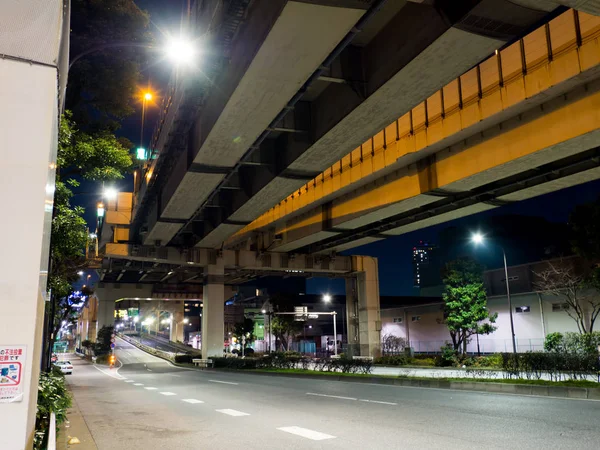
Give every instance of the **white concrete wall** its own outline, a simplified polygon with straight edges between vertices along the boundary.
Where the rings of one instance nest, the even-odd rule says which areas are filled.
[[[540,305],[540,301],[536,293],[512,295],[513,317],[518,351],[531,351],[542,350],[545,335],[554,332],[578,332],[576,324],[564,311],[552,312],[552,304],[564,302],[560,298],[546,295],[542,296],[543,320]],[[417,352],[434,352],[447,342],[452,342],[446,326],[443,322],[443,314],[442,305],[429,306],[385,309],[381,311],[382,328],[381,333],[382,337],[388,334],[405,338],[409,337],[411,347]],[[497,330],[492,334],[479,337],[480,348],[482,352],[498,352],[511,351],[512,347],[507,297],[494,297],[488,299],[489,311],[499,313],[496,322]],[[468,345],[468,352],[477,352],[477,344],[475,336]],[[515,307],[530,306],[530,313],[515,313]],[[403,323],[394,323],[394,318],[401,318]],[[415,321],[411,319],[416,316],[420,316],[420,320]]]
[[[0,402],[0,449],[20,450],[31,447],[33,441],[41,351],[50,231],[54,185],[58,124],[58,71],[57,67],[62,8],[62,0],[24,0],[17,2],[0,2],[0,54],[4,55],[0,60],[0,182],[0,235],[3,239],[0,263],[0,346],[26,346],[26,353],[22,373],[23,396],[11,402]]]

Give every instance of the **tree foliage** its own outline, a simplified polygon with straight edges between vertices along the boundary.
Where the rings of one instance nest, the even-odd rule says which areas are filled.
[[[492,324],[496,322],[497,314],[490,314],[487,308],[487,295],[483,283],[483,267],[471,258],[460,258],[446,265],[444,276],[445,291],[443,298],[445,305],[445,321],[449,330],[455,351],[462,349],[462,353],[466,353],[467,344],[473,334],[490,334],[497,328]]]
[[[571,230],[571,243],[575,253],[589,260],[596,261],[600,260],[600,198],[592,202],[576,206],[570,216],[569,223]]]
[[[75,120],[86,128],[104,129],[108,128],[114,130],[117,125],[116,119],[121,119],[132,114],[134,97],[140,77],[140,63],[146,54],[141,48],[121,47],[113,47],[91,53],[78,60],[70,69],[67,96],[67,107],[73,111]],[[137,6],[133,0],[72,0],[71,5],[71,59],[100,45],[111,43],[151,43],[151,36],[148,30],[149,16]]]
[[[244,318],[243,322],[236,323],[233,331],[233,335],[237,340],[244,348],[248,346],[251,342],[255,340],[254,329],[254,321],[249,318]],[[242,338],[245,337],[245,340]]]
[[[597,319],[600,314],[600,298],[597,288],[600,284],[598,280],[598,269],[593,270],[590,275],[586,275],[574,265],[572,260],[560,260],[556,263],[547,262],[547,269],[535,273],[536,277],[534,284],[535,289],[546,294],[554,296],[561,300],[566,305],[565,312],[575,321],[580,333],[592,333]]]

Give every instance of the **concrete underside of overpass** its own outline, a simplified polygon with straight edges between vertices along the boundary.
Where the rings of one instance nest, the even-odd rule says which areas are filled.
[[[392,132],[378,134],[363,153],[363,147],[349,155],[295,194],[228,241],[228,245],[237,246],[251,239],[258,248],[267,244],[273,251],[292,252],[340,251],[449,220],[594,179],[599,175],[595,165],[586,160],[589,150],[598,147],[598,98],[599,55],[598,38],[600,20],[591,16],[581,16],[582,41],[578,45],[570,11],[552,21],[547,31],[556,30],[549,58],[545,49],[547,38],[543,28],[526,37],[522,45],[518,42],[462,76],[462,103],[456,108],[448,104],[456,82],[441,90],[442,114],[435,113],[441,102],[433,96],[422,106],[390,126]],[[429,111],[431,121],[417,125],[423,110]],[[500,66],[504,69],[504,84],[498,83]],[[510,61],[517,61],[515,75],[511,75]],[[546,178],[528,172],[535,169]],[[376,152],[373,141],[381,144]],[[521,62],[528,63],[521,71]]]
[[[256,8],[265,8],[259,21],[257,10],[249,12],[246,27],[240,33],[250,42],[231,57],[236,66],[224,75],[222,85],[216,85],[189,137],[188,151],[182,152],[147,221],[146,244],[177,245],[218,248],[227,238],[365,141],[382,128],[488,55],[544,18],[556,5],[520,6],[505,0],[488,0],[464,3],[446,2],[410,2],[399,0],[388,2],[365,23],[348,46],[343,48],[319,77],[312,79],[322,63],[368,11],[355,8],[357,2],[308,2],[288,1],[256,2]],[[307,89],[292,107],[289,102],[300,89]],[[313,84],[303,86],[310,78]],[[262,139],[267,131],[270,138]]]
[[[193,292],[200,292],[203,303],[202,326],[202,351],[204,357],[222,356],[224,340],[224,302],[232,296],[233,284],[247,282],[250,278],[262,275],[295,276],[327,276],[345,278],[347,291],[346,320],[348,327],[348,342],[357,355],[374,356],[380,346],[379,338],[380,316],[378,269],[376,258],[358,256],[316,257],[301,255],[294,257],[279,253],[260,253],[248,251],[193,249],[183,253],[177,248],[136,247],[123,244],[107,244],[104,258],[118,272],[122,266],[138,274],[139,263],[162,264],[172,268],[167,273],[169,280],[159,288],[150,284],[135,283],[125,284],[105,282],[97,289],[98,307],[98,326],[113,324],[114,302],[121,299],[132,299],[139,302],[149,302],[152,306],[143,308],[147,311],[161,308],[172,312],[175,320],[183,320],[183,301],[178,300],[183,295],[193,296]],[[185,283],[184,278],[190,276],[191,271],[196,271],[199,284]],[[169,298],[169,290],[181,290],[188,286],[188,294],[178,292],[179,297]],[[158,296],[159,304],[152,298]]]

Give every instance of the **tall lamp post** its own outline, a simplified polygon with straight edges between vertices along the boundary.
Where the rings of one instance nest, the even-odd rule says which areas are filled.
[[[508,273],[506,253],[503,247],[497,244],[496,244],[502,250],[506,285],[508,306],[509,312],[511,331],[513,352],[516,356],[517,351],[516,346],[516,339],[515,335],[514,326],[512,306]],[[482,244],[484,241],[484,236],[480,233],[474,233],[471,238],[472,242],[476,245]]]

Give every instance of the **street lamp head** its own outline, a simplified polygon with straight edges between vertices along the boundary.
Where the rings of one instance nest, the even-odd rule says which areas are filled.
[[[474,233],[471,237],[472,242],[477,245],[480,244],[482,244],[484,240],[484,236],[481,233],[477,232],[478,233]]]
[[[118,192],[115,188],[109,187],[104,190],[104,198],[106,198],[108,200],[116,200],[118,193]]]
[[[323,301],[327,303],[329,303],[332,299],[331,295],[330,294],[327,294],[323,295]]]
[[[264,314],[266,314],[266,310],[264,309],[262,309],[261,313]]]
[[[84,272],[82,271],[78,271],[78,275],[81,276],[85,275],[84,274]]]
[[[184,324],[188,324],[189,323],[189,319],[188,318],[184,318],[183,321]]]
[[[133,319],[133,320],[136,324],[139,320],[139,317],[137,316],[136,315]]]
[[[152,100],[153,96],[151,92],[145,92],[143,96],[143,99],[146,101],[150,101]]]
[[[196,53],[196,51],[192,43],[181,38],[173,38],[169,43],[166,50],[167,55],[171,60],[177,64],[187,64],[191,63]]]

